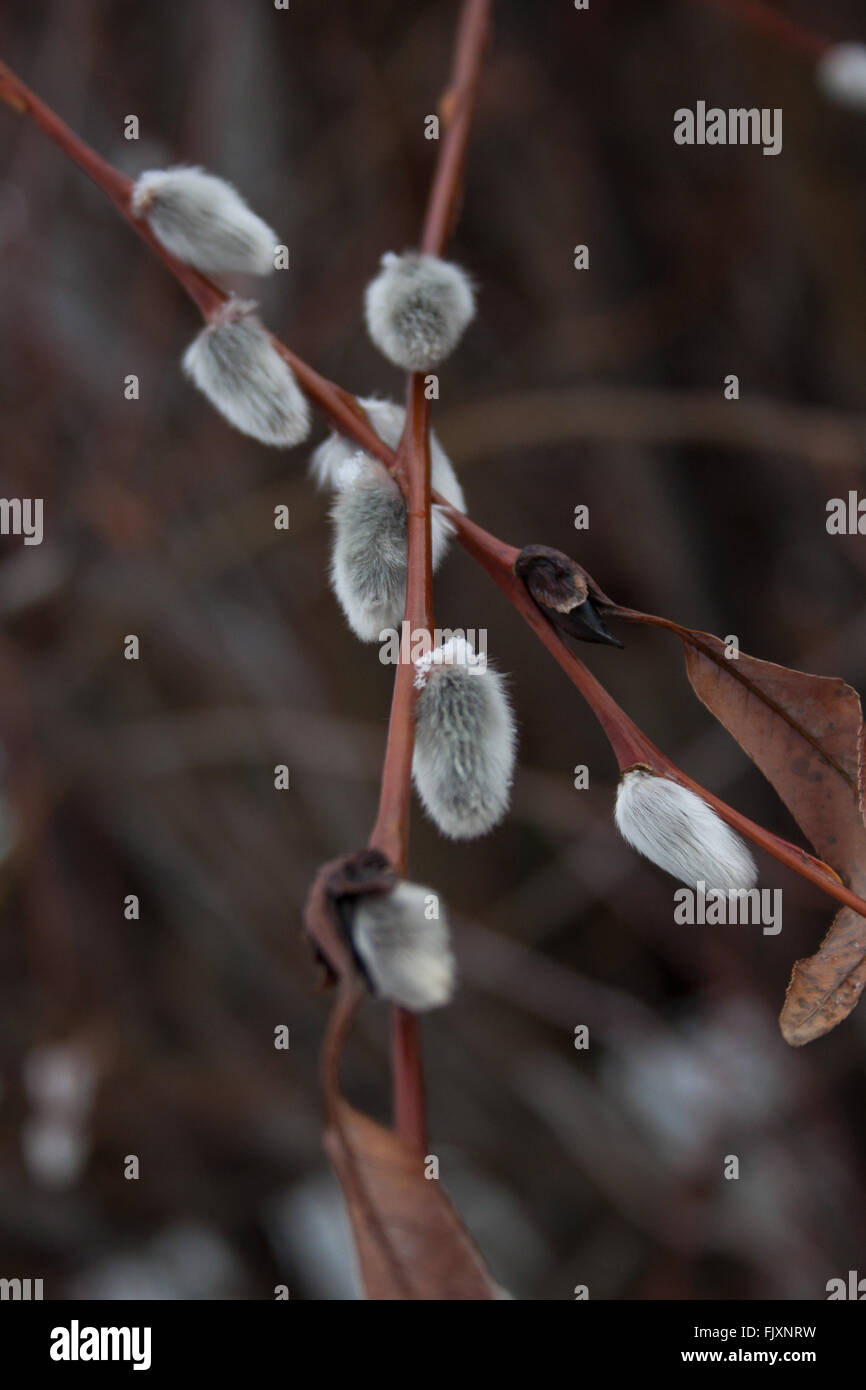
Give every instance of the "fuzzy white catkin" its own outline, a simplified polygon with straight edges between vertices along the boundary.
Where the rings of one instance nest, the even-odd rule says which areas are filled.
[[[244,199],[230,183],[197,167],[176,167],[163,170],[150,170],[141,174],[134,185],[131,202],[133,212],[146,221],[160,243],[179,259],[207,273],[242,272],[265,276],[273,271],[278,240],[275,232],[249,208]]]
[[[455,636],[417,664],[416,684],[422,686],[416,708],[416,735],[413,762],[414,785],[425,810],[443,834],[456,840],[475,838],[489,832],[507,812],[515,758],[516,728],[502,676],[488,667],[463,637]]]
[[[352,940],[375,992],[416,1013],[447,1004],[454,994],[456,972],[447,917],[442,904],[438,902],[438,916],[428,916],[428,905],[439,900],[431,889],[401,880],[390,893],[363,895],[357,899],[351,919]]]
[[[358,453],[357,445],[337,433],[333,433],[315,449],[311,459],[311,472],[318,485],[339,489],[356,479],[358,472],[358,459],[369,457]],[[435,434],[430,432],[431,487],[450,502],[456,510],[466,513],[465,498],[452,464]],[[375,432],[392,449],[396,448],[402,435],[405,419],[405,409],[392,401],[364,397],[358,401],[365,411]],[[432,568],[437,569],[446,552],[453,528],[441,508],[434,504],[431,515]]]
[[[453,351],[474,314],[474,293],[470,279],[460,267],[434,256],[411,252],[400,255],[389,252],[382,257],[380,273],[368,286],[365,295],[366,322],[371,339],[388,360],[407,371],[425,371],[433,369]]]
[[[831,45],[819,59],[816,70],[819,87],[827,97],[840,105],[861,110],[866,109],[866,45],[854,42],[845,42]]]
[[[750,889],[757,880],[757,869],[748,847],[701,797],[679,784],[637,767],[625,773],[619,784],[615,812],[617,826],[627,843],[662,869],[692,888],[702,880],[710,890]]]
[[[289,366],[277,352],[266,329],[247,307],[237,305],[220,320],[206,327],[187,349],[183,359],[184,370],[215,408],[240,431],[270,445],[288,447],[303,442],[310,430],[309,406]]]
[[[334,526],[334,537],[330,575],[333,590],[354,633],[363,641],[376,641],[384,629],[399,629],[404,615],[407,568],[407,517],[405,503],[398,486],[379,462],[361,453],[355,458],[355,477],[338,491],[331,513]]]

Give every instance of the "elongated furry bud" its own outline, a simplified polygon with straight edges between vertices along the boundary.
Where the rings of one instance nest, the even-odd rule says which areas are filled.
[[[416,683],[421,689],[416,708],[416,737],[413,764],[414,785],[424,807],[443,834],[457,840],[479,837],[493,828],[507,812],[515,756],[516,730],[502,675],[488,668],[485,657],[477,656],[466,639],[456,636],[417,662]]]
[[[628,769],[620,781],[615,808],[616,823],[626,842],[662,869],[690,887],[702,880],[709,888],[725,891],[751,888],[757,880],[757,869],[747,846],[701,797],[690,790],[643,767]]]
[[[382,464],[361,452],[355,456],[355,476],[338,491],[331,513],[334,524],[334,542],[331,566],[331,584],[351,628],[362,641],[376,641],[383,629],[399,629],[404,615],[407,568],[407,519],[405,503],[399,488]]]
[[[146,171],[140,175],[133,188],[131,203],[133,212],[147,222],[156,237],[166,249],[181,260],[207,273],[240,271],[265,276],[273,271],[277,235],[250,208],[231,184],[196,167],[178,167],[170,169]]]
[[[310,427],[309,407],[290,368],[274,347],[270,335],[252,311],[253,305],[230,300],[221,317],[203,330],[188,348],[183,359],[184,370],[217,410],[239,430],[267,444],[286,447],[300,443],[307,437]]]
[[[338,489],[357,479],[359,456],[357,445],[337,433],[333,433],[314,450],[311,460],[311,471],[318,485]],[[457,510],[466,513],[464,494],[451,463],[435,434],[430,432],[431,486]],[[404,427],[405,409],[394,402],[375,398],[359,399],[377,435],[392,449],[397,447]],[[432,556],[434,571],[444,557],[453,528],[442,508],[433,505],[431,519]]]
[[[369,894],[356,899],[351,912],[350,929],[353,946],[375,992],[414,1012],[419,1012],[448,1004],[454,993],[456,972],[447,917],[438,897],[431,889],[400,880],[389,893]]]
[[[842,42],[830,46],[820,57],[816,71],[819,86],[826,96],[841,106],[862,110],[866,109],[866,45],[854,42]]]
[[[382,257],[380,274],[367,286],[365,298],[366,321],[371,339],[388,360],[407,371],[425,371],[434,368],[452,352],[474,314],[474,295],[470,279],[461,268],[437,257],[413,252],[398,255],[389,252]]]

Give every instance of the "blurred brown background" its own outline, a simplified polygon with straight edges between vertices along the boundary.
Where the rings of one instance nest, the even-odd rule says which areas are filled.
[[[320,1149],[316,1064],[326,1013],[300,931],[300,907],[317,864],[364,842],[374,817],[392,674],[351,637],[329,592],[327,502],[306,479],[307,449],[278,454],[234,433],[182,379],[178,359],[199,327],[194,309],[101,196],[42,136],[0,108],[0,389],[3,497],[44,497],[45,544],[0,540],[0,738],[4,751],[0,893],[0,1277],[44,1277],[46,1297],[270,1298],[280,1282],[298,1299],[356,1297],[339,1198]],[[825,502],[862,485],[866,422],[866,117],[831,108],[817,91],[810,61],[697,2],[534,6],[499,0],[453,255],[478,278],[479,318],[444,371],[434,425],[459,470],[473,517],[514,544],[544,541],[572,552],[615,598],[739,640],[753,654],[866,686],[866,553],[862,539],[826,535]],[[447,1185],[503,1284],[521,1299],[566,1299],[584,1282],[593,1298],[823,1298],[827,1280],[864,1266],[864,1011],[803,1052],[786,1048],[775,1023],[793,960],[817,947],[833,909],[815,890],[762,859],[762,884],[784,887],[784,931],[673,925],[671,881],[627,850],[611,823],[616,767],[593,718],[537,641],[457,547],[435,586],[440,625],[487,628],[490,653],[511,677],[522,738],[512,817],[484,842],[449,846],[416,814],[411,873],[445,893],[456,923],[463,984],[456,1006],[425,1021],[433,1143]],[[0,54],[97,149],[130,173],[172,162],[200,163],[232,180],[291,248],[292,271],[251,286],[269,325],[322,372],[361,394],[401,395],[404,383],[367,342],[359,304],[382,251],[414,243],[436,151],[422,132],[445,80],[457,6],[427,0],[269,4],[62,3],[4,7]],[[584,649],[591,667],[658,744],[705,784],[775,830],[797,837],[786,811],[690,693],[674,638],[627,628],[627,650]],[[784,108],[784,152],[674,146],[673,111],[697,102]],[[389,1113],[385,1011],[370,1004],[345,1059],[346,1091],[373,1114]],[[866,39],[862,6],[827,0],[819,20],[829,38]],[[288,537],[271,525],[277,502],[292,508]],[[290,764],[291,791],[273,790],[275,763]],[[741,402],[722,400],[725,374],[740,376]],[[125,374],[141,377],[141,401],[123,400]],[[724,1155],[740,1156],[740,1181],[723,1181]],[[127,633],[141,637],[141,661],[122,659]],[[590,506],[590,532],[573,531],[576,504]],[[814,7],[792,0],[783,12],[808,24]],[[124,896],[140,895],[141,920],[124,920]],[[590,1052],[573,1050],[574,1027],[590,1026]],[[586,242],[591,270],[573,269],[573,246]],[[276,1025],[291,1028],[290,1053],[274,1051]],[[123,140],[125,115],[140,117],[140,141]],[[590,790],[571,786],[578,763],[590,766]],[[140,1179],[124,1179],[125,1156],[139,1156]]]

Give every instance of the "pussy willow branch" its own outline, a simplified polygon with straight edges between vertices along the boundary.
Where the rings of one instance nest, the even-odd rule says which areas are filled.
[[[438,256],[443,252],[456,220],[481,64],[489,32],[491,0],[464,0],[457,30],[450,86],[440,105],[445,132],[436,163],[421,238],[422,251]],[[432,576],[430,460],[430,406],[422,373],[409,374],[404,430],[393,461],[405,491],[407,511],[407,578],[405,620],[412,638],[423,631],[431,635],[434,626]],[[381,850],[400,873],[406,871],[411,803],[411,773],[417,697],[412,662],[397,662],[378,813],[369,844]],[[394,1124],[399,1135],[419,1153],[426,1152],[426,1106],[420,1032],[417,1016],[396,1005],[392,1010],[392,1076]]]
[[[783,854],[777,851],[775,838],[685,776],[653,746],[566,645],[529,598],[522,584],[508,571],[517,551],[456,512],[444,499],[433,491],[430,498],[445,508],[465,549],[486,568],[587,700],[602,725],[619,760],[635,754],[631,761],[645,761],[648,749],[661,761],[656,763],[704,797],[726,821],[835,898],[866,918],[866,903],[834,878],[831,870],[792,845]],[[0,100],[30,119],[103,190],[118,210],[162,260],[208,320],[219,313],[229,296],[199,273],[177,261],[160,246],[145,225],[132,215],[127,203],[131,182],[92,150],[4,64],[0,63]],[[361,406],[351,394],[322,376],[275,337],[274,346],[291,367],[309,399],[337,431],[386,464],[406,493],[408,486],[404,460],[384,443],[371,427]]]
[[[133,182],[100,156],[67,126],[46,103],[36,96],[9,67],[0,61],[0,99],[16,112],[32,120],[45,135],[100,188],[121,215],[164,263],[199,309],[206,322],[218,318],[231,296],[198,271],[180,261],[165,250],[143,221],[132,214],[129,200]],[[319,411],[338,432],[352,439],[363,449],[393,470],[396,456],[372,428],[363,409],[353,395],[321,375],[277,338],[272,336],[273,346],[292,369],[302,389]]]
[[[405,616],[411,634],[422,631],[430,633],[433,627],[432,570],[430,519],[429,430],[429,402],[425,397],[423,375],[413,373],[408,380],[405,428],[397,452],[401,473],[407,478],[407,578]],[[414,739],[414,710],[417,697],[412,663],[400,661],[397,665],[377,820],[370,841],[371,847],[380,849],[400,873],[405,872],[408,847],[408,828],[411,800],[411,767]]]
[[[609,740],[621,770],[642,763],[696,792],[730,825],[762,849],[844,905],[866,917],[866,902],[850,890],[827,864],[751,821],[691,778],[655,746],[572,651],[562,641],[554,627],[534,603],[513,568],[518,550],[488,533],[473,522],[452,510],[450,514],[466,549],[477,559],[544,643],[589,704]],[[634,610],[612,608],[627,621]],[[659,627],[675,627],[662,618],[650,621]],[[634,618],[647,623],[647,615],[634,613]]]
[[[18,113],[27,117],[73,162],[91,179],[110,200],[120,214],[163,262],[196,305],[207,323],[218,317],[231,296],[197,270],[174,257],[151,232],[146,222],[133,215],[130,204],[133,181],[105,160],[85,142],[5,64],[0,61],[0,99]],[[304,391],[333,426],[345,434],[349,433],[364,449],[390,466],[393,462],[393,453],[386,448],[370,425],[362,408],[351,394],[322,376],[274,337],[274,347],[291,367]]]
[[[472,123],[482,60],[490,32],[491,0],[465,0],[458,25],[450,85],[440,104],[441,120],[446,132],[433,180],[421,242],[421,250],[434,256],[442,254],[454,229],[461,201],[466,154]]]
[[[411,635],[433,629],[429,435],[429,407],[422,374],[409,376],[405,428],[397,452],[407,479],[407,577],[405,617]],[[369,844],[381,850],[400,874],[406,873],[411,799],[411,774],[417,694],[412,662],[399,660],[396,669],[377,819]],[[426,1151],[426,1107],[419,1024],[416,1016],[396,1004],[392,1009],[393,1124],[403,1140],[421,1154]]]
[[[0,62],[0,99],[21,115],[25,115],[74,162],[106,195],[124,218],[168,267],[207,319],[217,312],[228,296],[203,275],[185,264],[169,253],[152,234],[147,224],[134,216],[129,203],[133,182],[78,137],[64,121],[26,86],[4,63]]]
[[[432,625],[432,588],[430,556],[429,412],[420,377],[410,382],[404,438],[395,453],[374,432],[361,406],[352,395],[319,374],[273,335],[273,346],[292,369],[302,389],[331,425],[390,468],[408,497],[407,616],[410,585],[419,626]],[[444,248],[457,212],[481,62],[490,26],[491,0],[464,0],[456,39],[451,84],[441,105],[445,134],[437,162],[422,235],[422,249],[437,255]],[[129,203],[133,182],[96,153],[4,64],[0,62],[0,98],[20,114],[26,115],[107,194],[114,206],[171,271],[208,322],[218,318],[230,296],[199,272],[167,253],[144,222],[134,216]],[[406,860],[414,730],[414,671],[399,662],[391,713],[379,812],[371,840],[403,872]],[[403,1010],[394,1011],[395,1109],[398,1129],[415,1148],[425,1147],[423,1088],[417,1020]],[[420,471],[410,468],[412,457],[420,461]]]

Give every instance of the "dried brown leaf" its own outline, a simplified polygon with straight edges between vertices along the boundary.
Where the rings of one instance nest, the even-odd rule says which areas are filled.
[[[776,790],[817,852],[861,895],[866,887],[866,833],[861,806],[861,757],[863,725],[859,695],[842,680],[795,671],[742,654],[736,661],[724,658],[724,643],[709,634],[690,632],[682,638],[688,676],[699,698],[732,734]],[[780,1016],[780,1028],[787,1043],[798,1047],[821,1036],[845,1019],[857,1004],[866,981],[866,920],[845,906],[836,915],[817,953],[795,963]]]
[[[710,634],[678,628],[683,643],[688,677],[700,699],[728,730],[771,783],[818,854],[848,881],[860,867],[866,870],[866,831],[859,805],[860,745],[864,723],[858,693],[840,679],[813,675],[740,654],[737,660],[724,658],[725,644]]]
[[[386,1129],[338,1098],[333,1105],[324,1143],[345,1195],[365,1289],[370,1300],[495,1300],[503,1297],[439,1182],[424,1177],[424,1157],[410,1150],[393,1131]]]
[[[864,731],[860,698],[843,680],[799,672],[740,653],[736,659],[725,657],[726,644],[717,637],[631,610],[617,610],[621,616],[672,630],[682,641],[688,677],[698,697],[734,738],[771,783],[815,849],[853,891],[863,897],[866,886],[866,828],[863,811],[866,789],[863,761]],[[780,1018],[781,1033],[790,1044],[800,1046],[828,1032],[852,1012],[866,983],[866,920],[849,907],[841,907],[818,951],[794,966]]]
[[[866,921],[851,909],[843,907],[836,916],[816,954],[795,962],[780,1019],[780,1025],[784,1039],[793,1046],[801,1046],[829,1032],[854,1009],[866,984]]]
[[[340,902],[367,893],[387,892],[392,887],[396,877],[381,852],[365,849],[328,862],[320,868],[308,894],[304,917],[305,929],[321,962],[325,965],[331,980],[361,978],[347,935],[340,922]]]

